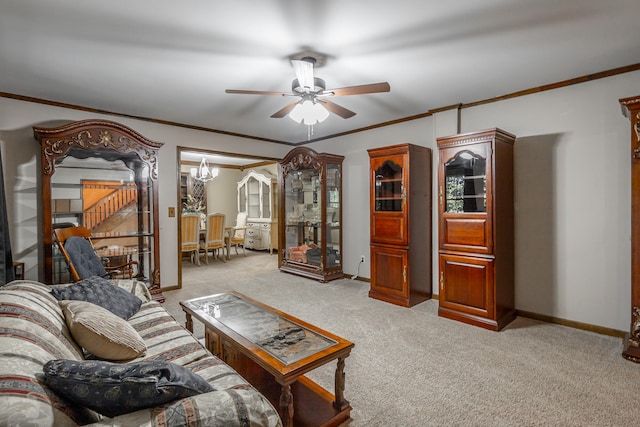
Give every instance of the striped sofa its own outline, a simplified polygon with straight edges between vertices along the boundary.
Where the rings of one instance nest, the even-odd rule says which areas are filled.
[[[147,347],[147,355],[136,360],[155,360],[175,363],[187,367],[207,380],[217,390],[112,418],[107,418],[85,408],[76,406],[62,400],[41,381],[42,367],[48,361],[54,359],[83,359],[83,353],[71,336],[58,302],[52,295],[48,286],[33,281],[15,281],[0,288],[0,426],[72,426],[89,424],[100,426],[281,426],[281,421],[274,407],[257,391],[225,363],[211,354],[157,302],[151,300],[145,287],[127,280],[113,282],[133,292],[143,300],[140,311],[128,320],[144,340]]]

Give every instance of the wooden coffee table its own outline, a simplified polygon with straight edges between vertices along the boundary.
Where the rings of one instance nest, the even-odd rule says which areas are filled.
[[[345,361],[355,344],[236,292],[229,292],[179,302],[186,315],[186,328],[193,332],[193,316],[205,325],[205,344],[210,351],[228,364],[268,398],[279,411],[285,427],[296,426],[337,426],[350,418],[351,405],[344,397],[345,377],[344,371]],[[308,378],[303,374],[337,359],[335,375],[335,396]]]

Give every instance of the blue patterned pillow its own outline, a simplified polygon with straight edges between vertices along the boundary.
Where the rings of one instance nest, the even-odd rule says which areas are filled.
[[[120,364],[104,361],[86,360],[82,361],[58,359],[47,362],[43,367],[45,383],[56,393],[71,402],[88,408],[108,417],[113,417],[142,409],[156,406],[178,399],[216,390],[201,377],[184,367],[169,362],[147,361]]]
[[[110,280],[97,276],[93,276],[70,285],[63,288],[53,288],[52,293],[57,300],[78,300],[90,302],[106,309],[125,320],[127,320],[137,312],[143,302],[137,296],[115,285]]]

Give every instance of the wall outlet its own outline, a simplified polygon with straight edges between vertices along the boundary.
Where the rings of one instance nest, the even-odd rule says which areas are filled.
[[[360,263],[364,263],[365,261],[365,256],[363,255],[361,255],[360,259]]]

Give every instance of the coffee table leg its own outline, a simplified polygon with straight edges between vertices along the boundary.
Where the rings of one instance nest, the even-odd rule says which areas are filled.
[[[293,425],[294,408],[293,403],[293,396],[291,392],[291,385],[283,385],[280,397],[280,406],[283,416],[283,427],[292,427]]]
[[[190,332],[193,333],[193,323],[191,314],[185,312],[186,321],[185,324],[186,329]]]
[[[345,364],[345,359],[342,357],[338,358],[337,366],[335,374],[335,400],[333,403],[334,408],[340,411],[344,410],[349,406],[349,402],[344,398],[345,378],[344,368]]]

